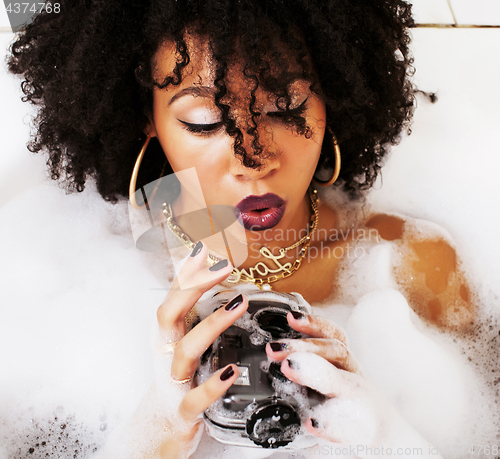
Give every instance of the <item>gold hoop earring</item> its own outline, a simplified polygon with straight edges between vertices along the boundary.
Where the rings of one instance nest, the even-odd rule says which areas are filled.
[[[136,185],[140,166],[147,148],[152,138],[148,134],[136,160],[132,174],[129,187],[129,197],[130,203],[134,209],[140,210],[147,206],[147,201],[145,198],[145,203],[143,206],[139,206],[135,198],[136,190]],[[150,201],[155,195],[159,185],[159,181],[148,198]],[[160,174],[160,178],[162,177],[165,169],[165,163]]]
[[[335,157],[335,168],[332,177],[328,181],[324,181],[317,179],[313,177],[313,181],[317,184],[321,186],[329,186],[333,184],[337,180],[340,173],[341,163],[341,157],[340,148],[337,141],[336,137],[330,128],[328,127],[328,131],[332,136],[333,143],[334,147]]]

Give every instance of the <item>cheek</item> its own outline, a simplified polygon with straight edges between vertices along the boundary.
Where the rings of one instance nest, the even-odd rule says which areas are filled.
[[[166,133],[158,135],[160,143],[167,158],[174,172],[178,172],[190,168],[196,168],[197,173],[200,178],[208,175],[214,177],[219,176],[227,165],[227,156],[232,144],[224,136],[206,138],[194,136],[182,128],[170,130],[168,134]]]
[[[315,97],[311,102],[312,106],[306,119],[307,124],[311,130],[312,134],[310,138],[296,134],[291,134],[290,129],[279,129],[278,136],[275,137],[292,164],[297,169],[312,175],[316,169],[319,159],[325,134],[326,124],[326,110],[324,104]]]
[[[222,139],[218,140],[204,140],[192,139],[192,134],[177,133],[177,135],[172,135],[160,141],[162,147],[174,173],[178,173],[184,170],[195,168],[196,172],[196,178],[191,174],[186,175],[180,174],[178,179],[182,182],[184,190],[191,190],[187,193],[192,196],[197,196],[196,201],[201,205],[206,202],[211,203],[217,202],[220,197],[219,185],[224,182],[225,174],[228,168],[227,161],[227,143]],[[198,190],[202,193],[199,195],[193,190]]]
[[[291,134],[289,130],[279,132],[281,133],[275,136],[276,141],[279,142],[280,148],[283,154],[283,161],[287,167],[292,167],[300,171],[313,173],[318,162],[321,151],[321,142],[322,138],[320,134],[315,131],[315,135],[310,140],[304,137],[296,134]]]

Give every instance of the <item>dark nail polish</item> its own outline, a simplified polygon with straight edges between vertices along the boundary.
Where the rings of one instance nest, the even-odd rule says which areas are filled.
[[[228,266],[228,261],[229,260],[225,259],[223,260],[222,260],[217,263],[209,268],[209,271],[213,271],[212,272],[220,270]]]
[[[225,309],[227,311],[231,311],[238,307],[243,301],[243,298],[241,294],[240,294],[234,298],[229,302],[226,304]]]
[[[194,257],[199,254],[203,247],[203,245],[199,240],[194,247],[191,254],[190,253],[190,257]]]
[[[280,352],[285,350],[286,349],[286,345],[285,343],[273,342],[269,344],[273,352]]]
[[[317,429],[319,426],[319,424],[317,420],[313,418],[311,418],[311,423],[313,428]]]
[[[231,377],[234,373],[232,366],[229,366],[221,373],[220,378],[221,381],[225,381]]]
[[[291,369],[296,369],[294,370],[298,369],[298,367],[297,363],[292,361],[289,359],[287,359],[288,365]]]
[[[304,314],[301,313],[297,311],[291,311],[292,316],[293,314],[294,319],[299,320],[305,317]]]

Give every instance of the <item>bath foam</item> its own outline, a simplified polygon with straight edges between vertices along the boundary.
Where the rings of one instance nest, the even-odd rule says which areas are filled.
[[[331,301],[326,301],[316,310],[346,328],[350,345],[366,373],[415,427],[430,441],[440,447],[444,457],[471,457],[465,446],[480,445],[496,445],[500,443],[499,392],[497,388],[500,362],[500,312],[498,295],[490,288],[485,288],[479,273],[468,269],[470,260],[458,258],[457,267],[462,270],[471,287],[470,298],[476,302],[478,315],[471,330],[464,332],[443,332],[421,320],[405,302],[389,292],[399,289],[392,276],[396,260],[402,251],[400,245],[384,242],[378,244],[363,241],[358,243],[365,249],[364,256],[353,261],[351,266],[344,265],[337,281],[342,287],[338,305],[331,306]],[[344,201],[340,193],[323,192],[324,198],[338,204],[340,222],[350,219],[361,223],[370,215],[377,213],[377,209],[367,204],[356,209]],[[441,238],[456,246],[448,232],[431,222],[409,219],[407,229],[423,239]],[[411,379],[404,381],[405,371],[408,376],[416,373],[418,367],[412,368],[411,359],[405,359],[403,350],[412,348],[417,364],[425,368],[428,402],[420,396],[412,400],[411,393],[422,394],[422,388]],[[426,346],[431,357],[429,363],[416,355],[425,350]],[[403,365],[400,372],[385,355],[390,355]],[[397,387],[407,387],[409,399],[405,401]],[[396,321],[398,314],[387,314],[392,308],[400,309],[400,323]],[[412,332],[405,335],[400,333],[404,328]],[[380,368],[389,369],[386,376]],[[430,351],[433,347],[440,350],[436,353]],[[439,353],[442,359],[434,361]],[[460,246],[456,253],[461,256]],[[432,396],[432,385],[436,392]],[[425,346],[420,342],[424,338]],[[381,295],[375,302],[376,295]]]
[[[11,403],[2,418],[1,435],[13,445],[18,445],[20,432],[30,424],[30,405],[38,412],[37,425],[45,423],[42,431],[50,433],[57,406],[63,406],[65,419],[75,417],[66,427],[74,430],[71,439],[87,438],[85,452],[104,441],[108,432],[121,421],[129,418],[153,379],[153,359],[149,340],[157,306],[162,302],[168,287],[169,267],[161,264],[156,255],[139,252],[133,245],[119,206],[112,207],[90,192],[74,196],[66,196],[54,187],[40,187],[13,202],[0,213],[3,241],[10,242],[1,249],[11,264],[3,267],[1,279],[5,302],[10,307],[1,309],[2,368],[7,369],[0,377],[0,394],[19,403]],[[360,272],[354,287],[360,291],[349,295],[353,300],[335,304],[330,301],[315,309],[315,313],[328,316],[347,329],[349,345],[356,348],[363,367],[370,368],[371,357],[367,350],[387,349],[387,343],[366,339],[361,312],[355,321],[356,302],[369,291],[385,288],[377,302],[380,315],[394,300],[397,312],[380,325],[373,319],[374,324],[395,333],[393,351],[408,338],[397,334],[399,321],[409,328],[408,321],[400,310],[405,303],[391,293],[390,277],[382,272],[392,249],[385,243],[355,266]],[[445,349],[443,359],[452,370],[466,361],[465,375],[472,369],[494,377],[498,360],[491,359],[491,352],[498,333],[498,324],[486,316],[478,325],[475,341],[438,332],[421,321],[407,308],[413,328]],[[420,408],[411,404],[412,398],[422,390],[409,385],[397,374],[389,381],[383,368],[373,369],[373,383],[379,379],[379,387],[416,428],[422,431]],[[231,449],[204,437],[196,456],[225,458],[266,457],[271,451]],[[487,419],[487,404],[493,406],[496,398],[479,395],[474,417],[482,421],[470,435],[493,442],[495,425]],[[440,443],[442,428],[428,434]],[[370,311],[371,301],[365,299],[357,305]],[[107,425],[107,430],[101,431],[103,407]],[[469,430],[475,422],[468,418],[462,427]],[[454,354],[463,346],[467,346],[465,356]],[[377,279],[373,279],[372,266],[377,266]],[[477,393],[484,387],[474,380]],[[406,402],[402,398],[401,390],[407,390]],[[443,435],[448,435],[450,428],[444,425]],[[17,425],[5,421],[16,419]],[[19,445],[25,448],[33,443]]]
[[[105,413],[95,417],[92,423],[82,421],[81,410],[76,414],[67,412],[61,405],[50,411],[40,411],[33,408],[25,410],[2,403],[2,408],[7,413],[2,418],[2,423],[7,423],[11,431],[16,433],[1,432],[0,437],[0,455],[1,459],[14,458],[28,458],[40,459],[48,457],[55,458],[82,458],[99,450],[107,436],[108,420]]]
[[[455,436],[465,421],[470,410],[467,383],[456,356],[446,353],[440,346],[416,329],[410,319],[410,308],[402,295],[393,290],[371,292],[360,300],[354,309],[347,327],[351,342],[351,347],[367,376],[393,400],[404,417],[411,420],[426,439],[433,443],[439,440],[453,443],[458,440]],[[417,396],[409,396],[401,391],[404,386],[410,392]]]
[[[153,361],[149,340],[151,325],[155,320],[155,311],[165,295],[167,283],[160,284],[158,276],[168,269],[160,266],[155,257],[149,257],[136,249],[129,234],[126,208],[105,203],[99,196],[90,190],[82,194],[67,196],[55,186],[39,186],[5,205],[0,214],[0,235],[2,242],[2,261],[0,280],[2,293],[2,305],[0,309],[0,406],[0,443],[9,452],[14,447],[30,448],[39,443],[37,451],[59,451],[53,458],[68,457],[60,448],[78,440],[82,445],[81,455],[96,444],[100,446],[110,430],[123,418],[130,417],[151,381]],[[52,434],[63,417],[66,422],[65,432],[71,439],[61,443]],[[27,429],[29,441],[19,444],[20,433]],[[51,442],[36,439],[50,434]],[[60,417],[55,410],[59,406],[64,409]]]

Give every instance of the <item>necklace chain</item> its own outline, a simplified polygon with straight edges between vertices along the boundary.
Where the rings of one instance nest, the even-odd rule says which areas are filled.
[[[243,269],[234,268],[228,281],[229,283],[248,282],[255,283],[259,288],[272,289],[270,284],[290,276],[300,268],[303,260],[307,253],[312,241],[313,236],[318,226],[319,218],[318,199],[317,192],[314,188],[310,187],[308,191],[309,196],[313,213],[311,216],[305,235],[293,244],[284,248],[279,248],[279,255],[274,255],[268,247],[263,246],[258,250],[262,256],[273,263],[276,267],[270,267],[261,261],[247,270]],[[171,208],[170,203],[163,203],[163,213],[165,214],[168,228],[187,247],[192,250],[196,244],[191,239],[176,222]],[[285,256],[288,251],[300,246],[303,245],[299,252],[298,256],[293,263],[289,262],[282,264],[281,261]],[[217,257],[209,253],[208,258],[212,265],[222,260]],[[256,274],[260,276],[256,278]]]

